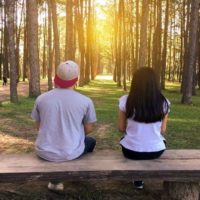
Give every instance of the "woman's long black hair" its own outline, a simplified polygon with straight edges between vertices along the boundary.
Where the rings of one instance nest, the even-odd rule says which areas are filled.
[[[168,103],[165,97],[163,96],[159,87],[156,75],[153,69],[148,67],[142,67],[137,70],[134,74],[131,85],[130,91],[127,99],[126,108],[126,117],[134,119],[136,121],[146,123],[151,123],[159,121],[161,121],[164,117],[168,111]]]

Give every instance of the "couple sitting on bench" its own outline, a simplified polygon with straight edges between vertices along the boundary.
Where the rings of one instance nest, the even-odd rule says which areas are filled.
[[[35,148],[38,156],[48,161],[59,162],[71,160],[79,158],[83,155],[94,150],[96,143],[95,139],[86,135],[92,131],[94,122],[96,122],[96,115],[94,106],[92,100],[76,91],[75,87],[78,81],[79,69],[78,65],[73,61],[69,60],[60,64],[57,69],[54,81],[55,87],[53,90],[44,93],[37,98],[32,113],[32,118],[36,121],[38,132]],[[139,160],[159,158],[166,148],[164,138],[162,135],[166,129],[167,117],[169,110],[169,101],[162,95],[159,87],[158,80],[153,69],[146,67],[141,67],[134,74],[129,94],[122,96],[119,100],[119,123],[118,121],[119,130],[124,134],[120,141],[123,154],[126,158]],[[49,190],[64,190],[63,183],[52,181],[48,185]],[[134,181],[136,188],[143,188],[143,181]]]

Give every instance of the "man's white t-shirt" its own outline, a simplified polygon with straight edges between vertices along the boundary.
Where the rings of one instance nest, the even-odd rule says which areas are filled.
[[[91,99],[71,89],[66,89],[56,88],[52,90],[41,95],[37,98],[31,115],[33,119],[37,121],[40,125],[38,135],[36,140],[35,147],[37,155],[44,159],[51,161],[59,162],[61,161],[72,160],[79,157],[83,153],[85,146],[84,141],[85,137],[84,126],[85,123],[92,123],[96,121],[96,115],[93,103]]]
[[[138,122],[132,119],[127,119],[127,123],[126,132],[124,137],[120,142],[121,145],[127,149],[138,152],[155,152],[160,151],[166,149],[165,145],[163,141],[164,138],[161,134],[161,121],[156,122],[152,123],[144,123]],[[119,100],[119,108],[121,111],[126,112],[126,103],[128,95],[123,95]]]

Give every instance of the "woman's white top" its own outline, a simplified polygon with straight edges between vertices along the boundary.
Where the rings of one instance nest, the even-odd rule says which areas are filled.
[[[160,151],[166,149],[165,145],[163,141],[164,139],[162,135],[161,134],[161,127],[162,121],[155,122],[151,123],[143,123],[135,121],[132,119],[127,119],[127,123],[126,132],[124,137],[120,142],[121,145],[127,149],[139,152],[153,152]],[[123,95],[119,100],[119,109],[124,112],[126,112],[126,103],[128,95]],[[169,105],[170,105],[169,101],[167,100]]]

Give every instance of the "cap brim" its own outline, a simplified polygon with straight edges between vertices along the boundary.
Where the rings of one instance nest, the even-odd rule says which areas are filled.
[[[60,79],[56,74],[54,80],[55,85],[56,85],[62,88],[65,88],[73,86],[78,81],[78,77],[75,78],[71,80],[64,80]]]

